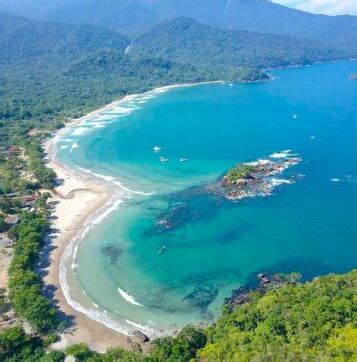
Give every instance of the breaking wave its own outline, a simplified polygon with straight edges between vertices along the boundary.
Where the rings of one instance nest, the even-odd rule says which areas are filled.
[[[120,288],[118,288],[118,291],[119,293],[122,297],[125,300],[129,303],[138,306],[142,306],[144,305],[136,301],[134,297],[130,295]]]

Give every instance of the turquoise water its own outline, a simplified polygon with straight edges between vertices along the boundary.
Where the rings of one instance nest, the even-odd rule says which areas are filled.
[[[96,319],[105,318],[128,332],[139,328],[150,333],[172,331],[188,323],[209,322],[217,316],[225,297],[229,296],[232,289],[254,280],[256,274],[263,271],[299,272],[307,279],[327,272],[344,272],[356,267],[357,253],[357,83],[346,78],[357,69],[357,62],[340,62],[306,67],[273,71],[274,81],[258,84],[211,84],[173,89],[166,92],[151,93],[126,100],[120,106],[67,132],[58,143],[58,157],[67,165],[104,176],[119,197],[126,199],[106,219],[91,229],[79,246],[74,269],[70,271],[71,297],[81,303]],[[228,168],[241,161],[252,161],[289,148],[304,160],[288,172],[299,176],[294,184],[278,187],[271,197],[248,199],[235,203],[204,193],[192,187],[214,181]],[[167,231],[156,222],[167,217],[175,223]],[[163,148],[159,155],[152,151],[155,145]],[[120,187],[120,183],[126,187],[142,193],[134,193]],[[159,156],[168,157],[168,162],[160,163]],[[166,246],[166,253],[157,254],[162,246]],[[189,162],[179,162],[179,157],[187,157]]]

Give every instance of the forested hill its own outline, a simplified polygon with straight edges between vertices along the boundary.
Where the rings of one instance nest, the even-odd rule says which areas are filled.
[[[128,38],[113,31],[102,28],[98,28],[91,26],[80,26],[51,22],[43,22],[31,20],[21,17],[5,15],[0,13],[0,63],[12,62],[19,63],[30,62],[34,60],[39,61],[46,59],[52,63],[63,63],[71,59],[75,59],[88,53],[102,49],[114,49],[123,53],[129,42]]]
[[[105,353],[92,352],[85,344],[73,345],[65,351],[66,355],[74,357],[79,361],[111,362],[115,361],[148,362],[230,361],[356,361],[357,341],[355,298],[357,275],[356,270],[344,275],[328,275],[304,284],[289,282],[276,289],[268,286],[266,291],[255,291],[238,298],[235,305],[226,307],[216,323],[205,329],[187,326],[174,337],[167,337],[155,340],[149,354],[145,354],[126,351],[119,348],[109,350]],[[63,361],[65,356],[64,352],[51,352],[46,357],[43,345],[34,338],[26,337],[19,327],[14,327],[0,333],[0,357],[7,361]]]
[[[253,69],[246,69],[246,67],[263,68],[308,63],[312,61],[324,61],[345,58],[354,53],[353,48],[346,50],[314,41],[283,35],[264,34],[253,32],[225,30],[212,27],[188,18],[178,18],[158,25],[150,26],[130,37],[102,27],[30,20],[23,17],[0,13],[0,119],[32,119],[48,121],[57,117],[78,115],[95,107],[105,104],[122,95],[145,90],[154,87],[175,83],[220,80],[235,81],[251,81],[265,79],[266,76]],[[121,1],[122,6],[132,4],[134,0]],[[60,8],[63,2],[57,0],[54,4]],[[99,17],[103,15],[100,6],[97,12]],[[157,4],[157,0],[152,2],[153,10]],[[88,10],[88,4],[80,14]],[[206,12],[212,8],[203,6]],[[94,4],[94,0],[90,0],[89,4]],[[74,4],[67,2],[69,7]]]
[[[267,0],[119,0],[30,0],[0,0],[0,9],[43,20],[50,20],[81,24],[92,24],[110,28],[123,32],[134,32],[146,26],[180,17],[188,17],[205,24],[223,28],[293,36],[321,41],[343,48],[357,48],[357,16],[329,16],[312,14],[279,5]]]
[[[188,18],[180,18],[154,26],[137,36],[133,41],[130,47],[129,54],[145,57],[159,56],[165,59],[202,65],[239,66],[247,66],[261,68],[285,66],[289,65],[310,63],[314,61],[323,61],[340,59],[349,55],[351,53],[311,40],[303,40],[295,37],[284,35],[262,34],[254,32],[224,30],[205,25]]]
[[[22,17],[0,14],[0,127],[2,120],[30,120],[50,122],[61,117],[73,117],[110,102],[125,94],[148,90],[154,87],[178,83],[220,80],[235,81],[252,81],[266,79],[265,75],[253,69],[245,69],[238,67],[196,66],[191,63],[185,63],[186,59],[171,61],[159,59],[157,54],[143,57],[124,54],[129,42],[128,38],[108,29],[85,25],[75,25],[28,20]],[[7,142],[9,135],[19,133],[19,123],[11,122],[0,128],[0,141]],[[34,127],[32,122],[30,126],[26,123],[27,128]]]

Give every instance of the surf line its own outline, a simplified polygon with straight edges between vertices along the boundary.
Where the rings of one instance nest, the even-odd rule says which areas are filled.
[[[143,304],[140,303],[136,301],[134,297],[125,292],[123,289],[119,288],[118,287],[118,291],[120,295],[121,295],[123,299],[129,303],[137,306],[141,306],[144,307]]]

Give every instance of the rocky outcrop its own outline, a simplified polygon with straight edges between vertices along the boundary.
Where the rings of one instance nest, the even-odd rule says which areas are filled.
[[[252,292],[258,292],[263,295],[269,290],[279,288],[287,284],[296,284],[300,278],[300,275],[296,273],[288,274],[279,274],[259,273],[257,276],[258,283],[253,284],[241,287],[237,289],[232,291],[232,296],[225,299],[225,304],[232,310],[250,301],[250,297]]]
[[[132,334],[134,334],[135,338],[139,340],[139,341],[143,343],[148,342],[150,341],[149,337],[140,331],[136,331]]]

